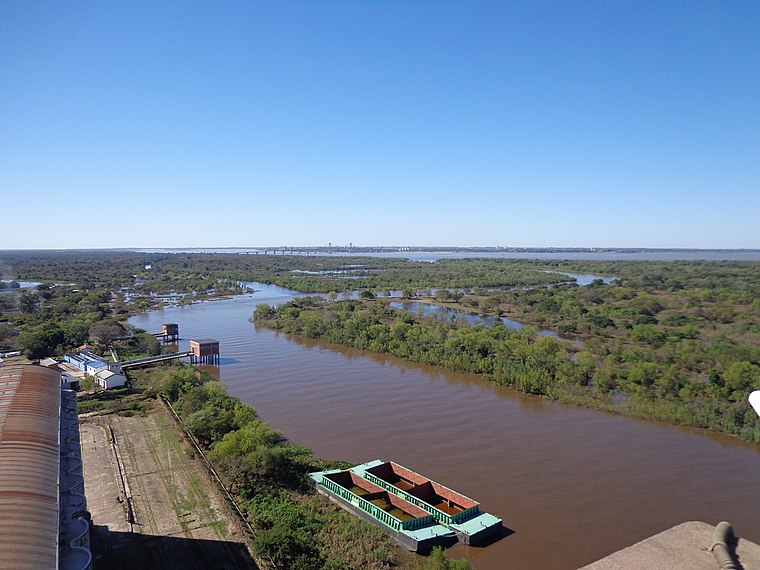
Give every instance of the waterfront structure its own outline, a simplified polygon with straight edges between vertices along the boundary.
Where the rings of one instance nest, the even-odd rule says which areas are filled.
[[[394,462],[375,460],[347,470],[332,470],[309,474],[318,491],[351,512],[380,526],[402,546],[413,551],[426,551],[436,545],[448,545],[458,540],[468,545],[480,543],[498,534],[502,526],[502,519],[481,511],[477,502]]]
[[[175,343],[179,341],[179,328],[178,324],[174,323],[166,323],[162,325],[162,331],[158,333],[153,334],[159,342],[170,343]]]
[[[190,358],[192,364],[219,364],[220,357],[219,344],[219,340],[209,339],[190,340]]]
[[[88,570],[92,568],[92,557],[89,548],[89,516],[85,497],[77,413],[76,394],[69,390],[61,390],[61,373],[57,369],[33,365],[0,365],[0,568],[28,569],[53,568]]]
[[[172,360],[188,357],[193,353],[189,351],[180,352],[167,354],[162,354],[125,361],[119,363],[121,369],[124,370],[136,368],[142,368],[168,362]]]

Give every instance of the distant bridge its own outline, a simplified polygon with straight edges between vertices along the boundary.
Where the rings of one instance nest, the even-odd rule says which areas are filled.
[[[152,365],[172,360],[191,356],[192,352],[190,351],[183,352],[178,352],[169,354],[165,354],[147,357],[121,362],[120,365],[122,369],[138,368]]]

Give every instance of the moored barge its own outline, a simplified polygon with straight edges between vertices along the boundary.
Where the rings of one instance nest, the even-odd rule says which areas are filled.
[[[437,545],[449,545],[458,540],[468,545],[480,543],[498,533],[502,527],[502,519],[480,510],[479,503],[465,496],[396,463],[375,460],[346,470],[331,470],[309,474],[318,491],[349,511],[380,526],[402,546],[416,552],[426,551]]]

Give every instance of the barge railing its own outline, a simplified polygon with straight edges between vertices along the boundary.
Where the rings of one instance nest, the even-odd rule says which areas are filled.
[[[401,521],[383,510],[334,482],[323,476],[320,482],[324,487],[372,516],[395,530],[411,530],[435,522],[434,517],[430,516],[411,519],[406,521]]]
[[[363,475],[370,482],[394,494],[431,514],[436,521],[446,524],[458,524],[473,516],[479,512],[479,506],[476,505],[453,515],[446,513],[424,501],[406,492],[370,473],[365,471]]]

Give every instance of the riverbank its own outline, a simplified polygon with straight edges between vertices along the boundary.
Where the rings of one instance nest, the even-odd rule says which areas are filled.
[[[458,371],[479,374],[497,384],[514,388],[524,393],[626,415],[712,429],[760,444],[760,426],[746,402],[732,402],[709,396],[685,398],[667,397],[656,380],[651,383],[650,390],[624,391],[621,385],[610,381],[596,356],[586,351],[570,353],[558,339],[495,327],[469,326],[460,322],[426,318],[389,308],[384,302],[339,301],[327,302],[317,298],[303,298],[274,308],[267,305],[258,305],[252,319],[259,325],[305,337],[382,353],[388,353],[411,361],[432,364]],[[737,412],[749,416],[747,423],[738,420]],[[731,423],[726,418],[729,413],[734,414]]]
[[[760,467],[757,448],[710,431],[642,421],[527,396],[477,377],[378,353],[277,333],[247,322],[257,302],[284,303],[301,293],[260,282],[254,294],[236,295],[217,302],[168,307],[130,317],[130,324],[149,331],[160,331],[162,323],[179,323],[184,338],[217,338],[222,343],[222,365],[205,369],[229,387],[230,393],[257,407],[268,422],[323,457],[340,457],[360,464],[369,456],[393,458],[481,498],[489,510],[503,517],[516,534],[486,549],[458,551],[480,569],[499,570],[504,567],[573,569],[683,520],[732,521],[758,541],[760,524],[752,506],[760,503],[756,480]],[[510,315],[525,322],[540,316],[546,329],[593,332],[585,346],[595,365],[591,386],[610,385],[615,398],[624,398],[628,391],[657,394],[656,398],[690,400],[701,394],[725,403],[725,410],[715,409],[728,423],[750,426],[758,420],[733,407],[758,361],[758,263],[707,263],[575,262],[571,270],[622,277],[613,286],[565,287],[496,293],[496,302]],[[263,275],[268,282],[294,270],[323,271],[361,262],[372,276],[380,266],[365,258],[293,260],[282,256],[151,256],[153,274],[144,272],[145,255],[120,256],[74,252],[66,255],[51,254],[26,270],[68,283],[66,274],[84,284],[62,298],[65,287],[33,294],[45,311],[23,311],[25,328],[50,318],[64,328],[66,343],[86,339],[91,316],[104,309],[100,293],[160,274],[170,278],[153,284],[158,290],[176,283],[206,288],[210,281],[196,276]],[[413,283],[417,266],[389,264],[385,269],[399,269],[388,283]],[[437,282],[455,289],[459,275],[440,273]],[[571,271],[568,263],[553,263],[525,267]],[[339,298],[357,281],[335,280]],[[62,316],[48,310],[64,300],[67,308]],[[546,521],[550,519],[554,532],[546,533]]]
[[[146,313],[130,319],[132,326],[159,331],[162,322],[179,322],[184,338],[211,337],[221,340],[222,365],[203,368],[227,385],[229,393],[256,407],[261,417],[296,443],[312,449],[317,457],[339,458],[359,464],[369,456],[390,458],[481,500],[484,509],[504,519],[504,524],[516,532],[485,549],[452,547],[450,555],[465,558],[479,570],[500,570],[505,567],[568,570],[577,568],[682,521],[697,519],[715,523],[726,518],[756,543],[760,537],[760,524],[752,506],[760,502],[760,491],[755,484],[760,462],[756,447],[711,432],[639,420],[527,396],[474,375],[452,372],[440,367],[413,363],[393,356],[298,337],[255,326],[247,321],[257,303],[284,304],[298,294],[273,285],[257,284],[256,293],[215,302]],[[546,533],[548,520],[554,532]]]
[[[129,373],[133,384],[147,396],[161,394],[170,404],[195,448],[190,447],[189,455],[199,454],[208,459],[224,482],[225,491],[231,493],[244,514],[251,534],[246,538],[260,567],[272,569],[298,568],[318,570],[326,567],[383,570],[399,567],[421,570],[429,567],[430,560],[413,556],[398,549],[391,539],[374,526],[353,517],[317,494],[307,482],[306,474],[311,471],[349,466],[343,462],[313,461],[310,450],[293,444],[257,416],[255,410],[238,399],[226,395],[226,388],[205,373],[185,365]],[[470,567],[465,563],[453,561],[445,566],[465,570]],[[151,454],[155,455],[154,445],[148,445]],[[135,445],[139,452],[147,446]]]

